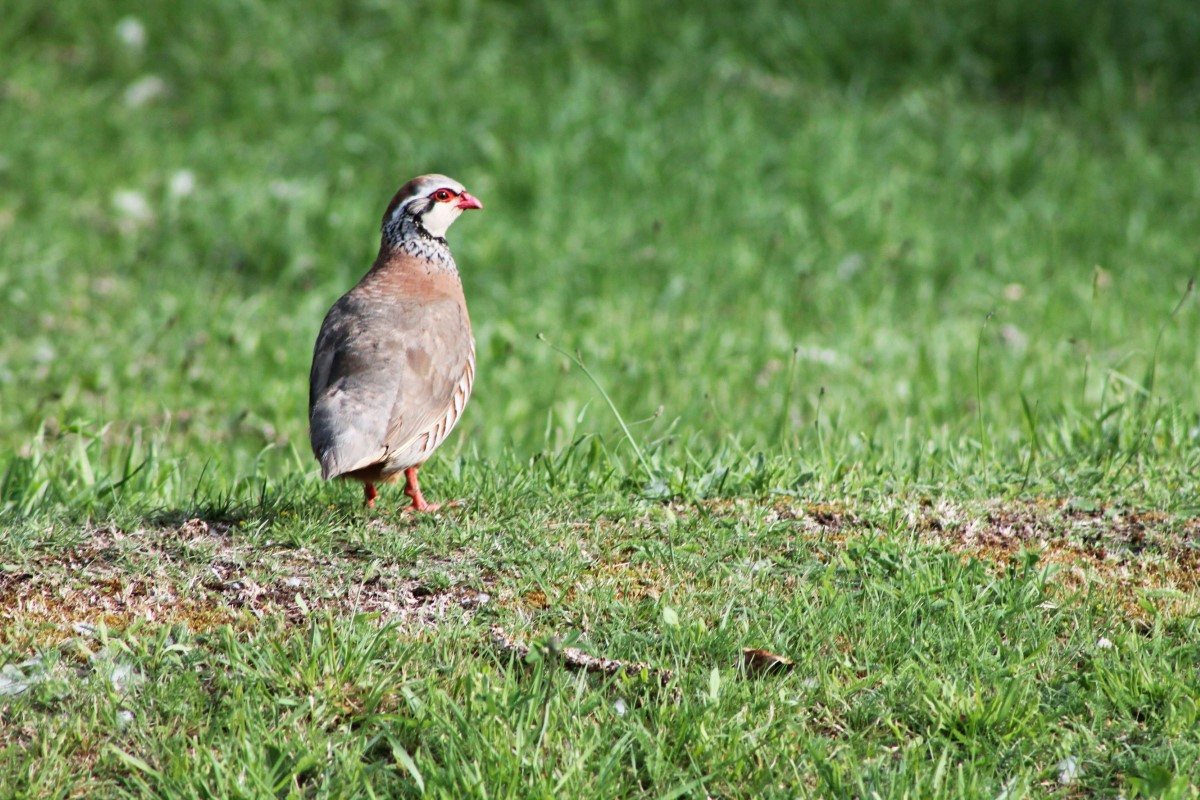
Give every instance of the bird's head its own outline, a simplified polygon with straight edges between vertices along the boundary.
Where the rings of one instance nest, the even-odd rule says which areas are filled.
[[[435,239],[441,240],[450,226],[465,209],[482,209],[482,204],[458,182],[443,175],[431,174],[417,177],[407,183],[395,194],[383,217],[382,226],[385,237],[392,232],[403,238],[408,235],[423,233]]]

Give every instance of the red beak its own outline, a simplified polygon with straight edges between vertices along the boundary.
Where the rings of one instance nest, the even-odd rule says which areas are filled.
[[[483,207],[481,202],[476,198],[464,190],[459,196],[459,200],[457,204],[458,208],[463,210],[470,209],[482,209]]]

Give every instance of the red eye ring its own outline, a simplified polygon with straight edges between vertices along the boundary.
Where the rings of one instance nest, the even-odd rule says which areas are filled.
[[[455,196],[452,192],[446,189],[440,189],[434,192],[433,197],[437,202],[448,202]]]

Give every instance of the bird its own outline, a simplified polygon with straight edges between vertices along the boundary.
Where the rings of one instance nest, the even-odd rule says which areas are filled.
[[[396,192],[382,217],[380,251],[368,272],[328,310],[315,343],[310,374],[309,409],[310,442],[324,480],[351,479],[362,482],[365,507],[372,508],[379,493],[375,484],[397,482],[402,474],[411,503],[404,511],[433,512],[442,507],[423,498],[417,472],[460,420],[475,380],[476,352],[461,278],[445,237],[448,228],[464,211],[484,206],[458,182],[439,173],[415,177]]]

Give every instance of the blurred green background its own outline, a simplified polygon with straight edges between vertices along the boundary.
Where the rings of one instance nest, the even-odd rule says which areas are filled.
[[[1147,502],[1188,505],[1197,472],[1200,316],[1185,287],[1195,272],[1200,178],[1200,7],[1193,2],[779,2],[670,4],[665,2],[348,2],[137,4],[7,0],[0,24],[0,452],[6,462],[5,509],[70,503],[72,485],[149,459],[187,477],[145,486],[150,503],[179,503],[206,472],[227,488],[243,475],[312,477],[305,417],[310,350],[325,309],[367,269],[378,247],[378,220],[393,191],[412,175],[437,170],[459,179],[486,204],[449,234],[466,286],[480,354],[475,400],[432,470],[554,454],[593,433],[624,470],[634,470],[612,417],[579,371],[535,336],[582,355],[673,489],[686,490],[689,473],[773,460],[784,465],[762,488],[875,486],[890,491],[1129,493]]]

